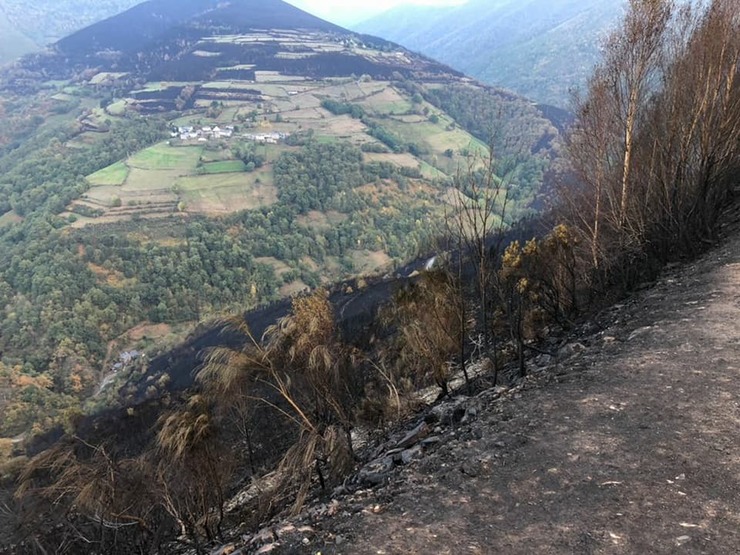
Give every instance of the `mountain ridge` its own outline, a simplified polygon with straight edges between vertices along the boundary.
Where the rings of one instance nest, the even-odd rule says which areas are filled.
[[[0,66],[9,63],[24,55],[44,50],[47,46],[54,43],[69,34],[92,23],[120,12],[142,0],[97,0],[93,3],[83,0],[0,0],[0,40]]]
[[[620,3],[592,0],[588,3],[571,0],[514,2],[509,0],[493,3],[482,0],[473,0],[460,6],[446,7],[401,6],[353,27],[357,30],[382,36],[448,64],[486,83],[513,90],[526,97],[562,107],[567,106],[571,87],[583,84],[598,55],[599,38],[616,20],[621,11]]]

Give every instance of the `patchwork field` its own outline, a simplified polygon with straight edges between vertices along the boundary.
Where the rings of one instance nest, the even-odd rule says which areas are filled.
[[[190,107],[169,122],[170,126],[201,128],[231,126],[233,136],[225,138],[199,135],[183,142],[176,137],[136,153],[89,176],[90,190],[69,208],[78,217],[75,226],[121,221],[136,218],[155,219],[176,215],[198,214],[215,216],[268,206],[278,201],[272,165],[285,151],[300,150],[300,146],[287,146],[284,140],[256,142],[255,152],[266,164],[250,174],[245,163],[236,157],[238,145],[255,140],[255,136],[306,134],[319,143],[349,142],[366,150],[385,148],[377,137],[370,135],[371,127],[381,128],[397,140],[404,152],[364,152],[363,159],[367,162],[383,162],[411,170],[418,169],[425,180],[453,176],[462,160],[458,154],[485,150],[484,146],[437,109],[384,80],[361,78],[335,78],[311,79],[256,69],[251,63],[221,67],[210,82],[154,81],[143,85],[128,98],[118,99],[103,111],[96,107],[92,114],[96,118],[120,114],[141,102],[171,102],[184,91],[192,95]],[[321,106],[326,99],[362,106],[363,118],[333,113]],[[339,221],[336,217],[311,213],[299,218],[301,224],[316,230],[327,229]],[[81,146],[104,138],[103,134],[83,133],[76,140]],[[363,268],[381,265],[388,261],[376,261],[369,265],[356,259],[355,264]],[[117,76],[112,74],[98,74],[96,83]],[[252,38],[259,41],[273,41],[260,35]],[[286,36],[280,39],[289,42],[298,39]],[[240,36],[233,39],[238,42],[246,39]]]
[[[229,150],[206,151],[200,146],[172,146],[166,143],[160,143],[88,176],[91,187],[70,209],[79,216],[75,227],[96,223],[108,223],[139,217],[162,217],[177,213],[217,215],[269,205],[278,200],[270,164],[255,172],[247,173],[243,161],[232,159]],[[266,145],[261,150],[268,161],[276,159],[283,149],[278,145]],[[97,214],[95,218],[90,217],[90,213]]]

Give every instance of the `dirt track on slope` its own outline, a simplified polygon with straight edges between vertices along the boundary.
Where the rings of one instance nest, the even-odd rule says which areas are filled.
[[[418,460],[397,469],[387,485],[335,500],[330,517],[305,518],[299,523],[313,526],[302,543],[280,542],[273,547],[278,553],[438,554],[489,553],[516,554],[740,553],[740,235],[736,230],[719,247],[688,266],[667,271],[655,286],[600,315],[600,327],[579,339],[585,350],[576,349],[533,375],[527,384],[498,398],[480,395],[476,420],[457,427],[435,430],[441,440]]]

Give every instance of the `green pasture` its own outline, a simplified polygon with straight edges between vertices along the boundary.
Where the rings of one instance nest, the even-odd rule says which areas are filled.
[[[128,166],[149,170],[178,170],[184,173],[194,172],[197,166],[200,157],[203,151],[203,147],[197,146],[173,147],[164,142],[143,150],[133,155],[128,161]]]
[[[244,172],[246,168],[245,164],[240,160],[225,160],[221,161],[217,161],[204,164],[201,168],[207,174],[233,173]]]
[[[129,168],[123,161],[119,161],[88,176],[87,179],[92,186],[119,185],[123,185],[125,182],[129,174]]]
[[[273,183],[273,178],[271,169],[264,168],[255,172],[251,172],[210,174],[184,177],[178,179],[176,184],[180,200],[184,203],[186,211],[213,215],[230,213],[235,211],[253,209],[272,204],[277,201],[277,191]]]

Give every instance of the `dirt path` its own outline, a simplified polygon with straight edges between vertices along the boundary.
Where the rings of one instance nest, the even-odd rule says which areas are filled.
[[[533,554],[740,553],[740,235],[734,234],[724,245],[689,266],[670,272],[654,287],[602,315],[603,329],[581,340],[585,349],[541,372],[523,390],[513,391],[502,401],[483,396],[476,420],[454,429],[435,431],[442,441],[417,460],[395,472],[387,486],[361,491],[337,503],[334,517],[304,520],[315,529],[301,547],[275,546],[278,552],[385,554],[451,554],[474,553]]]

